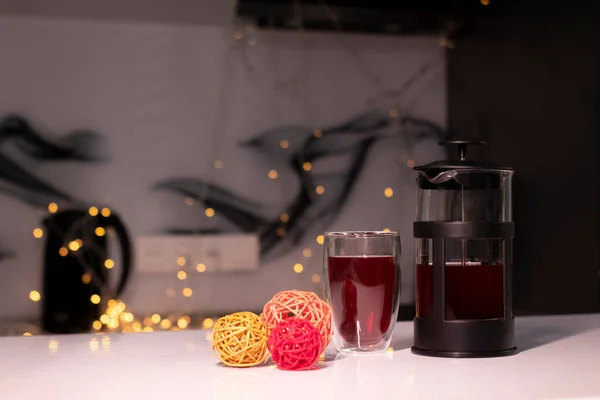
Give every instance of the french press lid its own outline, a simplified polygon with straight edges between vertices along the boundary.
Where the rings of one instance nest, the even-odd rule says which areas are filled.
[[[485,145],[485,141],[452,140],[454,141],[441,141],[438,145],[447,146],[457,146],[457,157],[449,160],[435,161],[421,166],[417,166],[412,169],[418,174],[417,182],[420,189],[493,189],[500,188],[501,184],[502,176],[513,173],[513,168],[501,166],[488,162],[468,159],[467,154],[468,146],[473,145]]]

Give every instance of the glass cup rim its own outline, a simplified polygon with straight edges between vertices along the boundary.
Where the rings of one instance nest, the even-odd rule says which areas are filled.
[[[365,238],[388,237],[400,237],[399,233],[396,231],[333,231],[329,232],[324,232],[325,237],[342,238]]]

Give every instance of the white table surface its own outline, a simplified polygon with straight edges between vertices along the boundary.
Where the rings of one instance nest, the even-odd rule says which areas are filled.
[[[399,323],[394,334],[393,351],[377,356],[339,357],[332,352],[317,370],[297,372],[277,370],[273,364],[245,369],[228,368],[218,364],[206,339],[207,331],[191,331],[121,334],[14,337],[0,338],[0,400],[23,399],[88,399],[258,399],[339,399],[343,400],[412,399],[600,399],[600,314],[588,315],[517,318],[517,344],[521,351],[517,356],[489,359],[448,359],[421,357],[411,354],[409,347],[412,342],[412,323]]]

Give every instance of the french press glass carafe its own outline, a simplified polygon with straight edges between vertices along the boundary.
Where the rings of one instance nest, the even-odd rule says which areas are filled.
[[[416,241],[416,317],[414,321],[414,345],[412,349],[414,354],[447,357],[488,357],[514,354],[516,350],[514,343],[514,321],[512,309],[512,240],[514,233],[511,204],[512,169],[467,159],[467,146],[485,143],[466,141],[447,141],[439,145],[457,145],[459,158],[449,161],[439,161],[413,168],[417,173],[417,215],[413,230]]]

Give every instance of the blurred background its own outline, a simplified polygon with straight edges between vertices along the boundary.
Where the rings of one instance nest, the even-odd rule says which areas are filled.
[[[0,0],[0,335],[81,332],[99,330],[131,332],[211,327],[215,318],[237,310],[259,311],[275,292],[294,288],[322,293],[322,233],[326,230],[399,230],[403,240],[400,320],[414,317],[414,243],[411,230],[416,207],[413,166],[447,157],[438,142],[444,139],[486,140],[487,145],[476,154],[486,160],[514,167],[515,273],[514,302],[516,315],[596,312],[600,309],[598,133],[598,6],[592,2],[563,2],[562,7],[542,3],[493,0],[428,1],[306,0],[143,0],[74,1]]]

